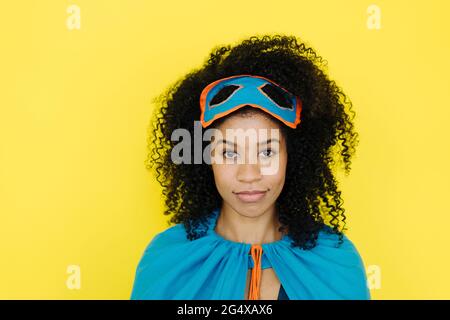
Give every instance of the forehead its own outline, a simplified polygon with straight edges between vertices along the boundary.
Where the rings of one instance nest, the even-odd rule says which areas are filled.
[[[243,144],[263,143],[269,140],[273,142],[284,143],[284,138],[279,124],[268,116],[257,113],[243,115],[242,114],[232,115],[229,116],[216,127],[218,136],[214,137],[213,141],[222,142],[227,141],[232,144],[236,143],[240,145]]]
[[[234,114],[233,113],[227,116],[226,119],[217,126],[217,129],[223,131],[227,129],[253,129],[257,130],[262,129],[280,129],[280,125],[269,115],[264,114],[260,112],[250,112],[252,113],[242,114],[238,113]]]

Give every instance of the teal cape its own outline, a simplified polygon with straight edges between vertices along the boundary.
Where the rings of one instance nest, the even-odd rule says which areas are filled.
[[[244,300],[248,269],[253,267],[254,263],[250,253],[251,244],[231,241],[222,237],[214,230],[220,210],[216,209],[208,219],[208,226],[204,236],[194,240],[187,239],[184,224],[177,224],[156,235],[147,246],[137,266],[131,296],[133,300]],[[353,243],[344,235],[344,242],[337,247],[338,235],[329,233],[324,229],[319,232],[316,246],[309,250],[303,250],[298,247],[291,247],[291,238],[287,235],[278,241],[262,244],[263,252],[261,263],[261,269],[272,267],[290,300],[317,299],[323,300],[352,299],[370,299],[364,264]]]

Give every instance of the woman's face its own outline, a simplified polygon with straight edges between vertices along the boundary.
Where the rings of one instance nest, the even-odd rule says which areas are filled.
[[[274,209],[275,202],[284,187],[287,158],[286,142],[277,123],[269,118],[258,113],[250,116],[230,115],[217,127],[219,136],[212,139],[212,168],[217,189],[223,200],[225,205],[230,207],[240,214],[251,217],[260,216],[268,210]],[[247,194],[256,190],[259,193]]]

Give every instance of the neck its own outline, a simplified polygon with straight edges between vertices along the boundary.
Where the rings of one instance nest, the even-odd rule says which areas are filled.
[[[254,244],[259,244],[268,243],[280,240],[283,235],[278,229],[281,225],[278,220],[278,215],[274,205],[261,214],[256,216],[246,216],[239,213],[229,206],[224,203],[221,208],[215,230],[219,235],[228,240],[236,242],[240,242]]]

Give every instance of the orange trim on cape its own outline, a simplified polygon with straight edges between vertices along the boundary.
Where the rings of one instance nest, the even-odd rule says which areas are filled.
[[[252,245],[250,250],[254,263],[254,267],[252,268],[251,277],[249,288],[248,300],[259,300],[260,296],[261,267],[262,255],[263,250],[261,245],[257,244]]]

